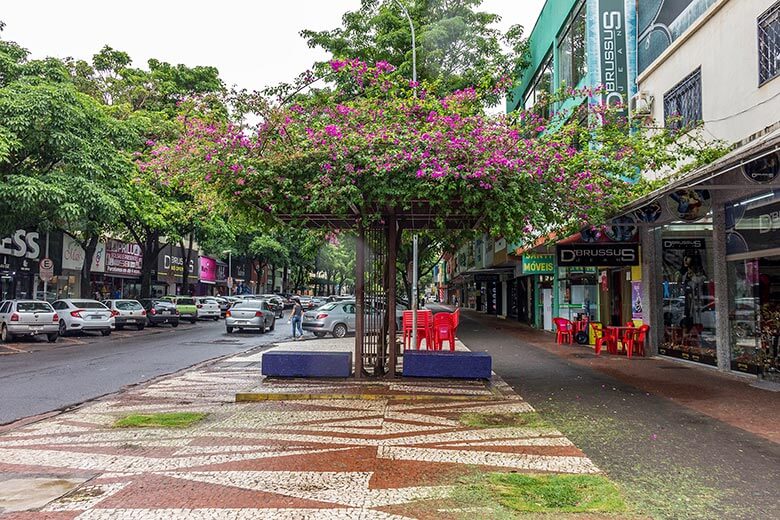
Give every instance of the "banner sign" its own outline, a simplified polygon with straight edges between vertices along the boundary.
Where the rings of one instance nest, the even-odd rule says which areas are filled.
[[[38,262],[41,257],[40,235],[36,232],[21,230],[17,230],[10,237],[0,238],[0,271],[19,271],[25,273],[30,273],[37,272],[38,268]]]
[[[591,85],[601,85],[602,89],[598,102],[610,105],[621,105],[625,115],[631,98],[635,90],[636,62],[635,11],[633,0],[588,0],[587,13],[589,18],[588,31],[589,48],[588,49]]]
[[[132,243],[128,243],[113,239],[109,239],[106,246],[105,272],[108,274],[116,274],[137,277],[141,276],[143,257],[141,249],[137,244]]]
[[[228,276],[228,264],[221,261],[217,261],[216,274],[216,281],[222,284],[226,283]]]
[[[199,281],[207,283],[215,283],[217,278],[216,275],[216,260],[210,257],[200,256],[199,259]]]
[[[598,245],[588,244],[560,244],[555,247],[558,267],[611,267],[634,266],[639,265],[639,244],[602,244]]]
[[[522,272],[524,275],[545,274],[554,274],[554,263],[555,259],[553,254],[546,254],[528,253],[522,255]]]
[[[81,271],[86,254],[79,244],[71,237],[67,234],[63,234],[62,245],[62,269],[77,271]],[[105,272],[106,246],[105,242],[99,241],[93,255],[91,273],[100,273]]]

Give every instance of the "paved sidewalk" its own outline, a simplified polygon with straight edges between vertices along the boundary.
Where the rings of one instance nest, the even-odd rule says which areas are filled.
[[[534,409],[497,378],[491,385],[482,382],[265,380],[259,387],[261,352],[249,352],[140,386],[61,415],[0,435],[0,507],[10,505],[3,501],[3,491],[36,483],[43,491],[37,505],[29,497],[25,507],[37,510],[5,514],[2,519],[76,519],[85,520],[202,518],[351,519],[451,518],[465,512],[450,510],[446,498],[456,479],[478,470],[588,474],[600,471],[585,455],[558,431],[548,427],[476,429],[462,426],[457,417],[466,412],[527,413]],[[115,419],[130,413],[154,413],[173,411],[209,412],[206,421],[187,429],[112,429]],[[235,393],[248,390],[300,395],[301,399],[235,403]],[[352,398],[313,401],[303,398],[315,394],[352,394]],[[47,485],[57,490],[52,497],[45,492]]]
[[[516,322],[469,311],[464,311],[468,316],[490,325],[496,330],[511,334],[518,339],[562,358],[569,362],[596,370],[651,394],[662,396],[684,406],[728,424],[765,438],[776,443],[780,443],[780,392],[754,387],[757,381],[756,377],[721,373],[711,368],[690,363],[665,359],[661,357],[629,359],[604,353],[596,357],[592,347],[577,345],[557,345],[553,334],[537,330]]]

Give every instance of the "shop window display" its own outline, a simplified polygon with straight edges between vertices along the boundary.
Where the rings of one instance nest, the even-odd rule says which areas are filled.
[[[663,311],[664,337],[659,353],[671,356],[717,366],[715,329],[716,325],[716,305],[711,267],[712,263],[711,235],[692,236],[668,233],[663,236],[662,246],[663,262]]]

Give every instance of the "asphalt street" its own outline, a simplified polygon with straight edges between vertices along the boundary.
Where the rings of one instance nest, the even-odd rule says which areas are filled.
[[[226,333],[224,321],[215,322],[181,323],[177,329],[169,326],[148,327],[143,331],[125,330],[104,338],[98,334],[63,338],[53,347],[42,341],[29,340],[10,346],[21,353],[0,356],[0,425],[26,417],[64,408],[99,396],[118,391],[124,386],[138,383],[185,368],[203,361],[290,338],[290,329],[285,320],[277,320],[276,331],[261,334],[253,332]]]
[[[511,333],[511,329],[485,323],[463,314],[457,336],[472,350],[487,351],[493,356],[493,369],[549,421],[566,435],[624,489],[629,499],[645,513],[657,518],[682,519],[753,519],[780,518],[780,502],[777,497],[777,485],[780,480],[780,447],[772,442],[689,409],[660,396],[652,395],[590,368],[573,364],[555,355],[523,342]]]

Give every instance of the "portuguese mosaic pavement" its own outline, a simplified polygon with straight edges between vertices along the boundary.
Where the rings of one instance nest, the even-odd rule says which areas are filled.
[[[468,428],[457,421],[462,413],[526,413],[534,410],[498,379],[489,385],[480,382],[340,381],[265,381],[258,387],[260,354],[245,354],[124,391],[53,418],[11,430],[0,437],[0,480],[19,476],[77,480],[81,486],[33,511],[0,514],[3,519],[155,520],[183,518],[202,519],[332,519],[396,519],[445,516],[446,498],[459,477],[481,470],[538,473],[595,473],[599,470],[561,433],[551,428]],[[149,413],[194,410],[210,414],[204,421],[187,429],[118,429],[110,426],[119,417],[132,413]],[[236,404],[235,394],[251,389],[285,398]],[[335,396],[330,399],[310,399],[314,394]]]

